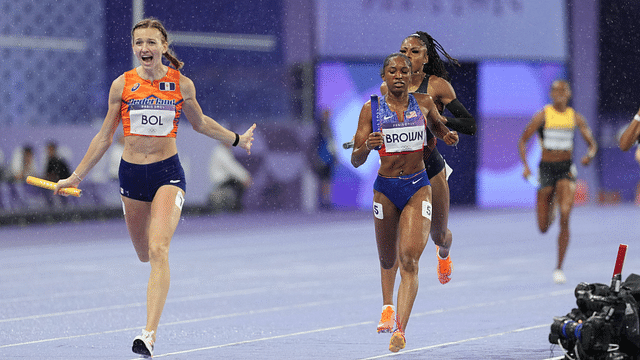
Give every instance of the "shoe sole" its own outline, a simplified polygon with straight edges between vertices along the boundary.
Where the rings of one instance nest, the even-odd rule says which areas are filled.
[[[132,350],[134,353],[148,357],[152,357],[151,353],[150,353],[145,344],[142,340],[139,340],[135,339],[133,343]]]
[[[562,278],[554,278],[554,283],[556,284],[560,284],[558,285],[564,284],[566,283],[566,279]]]
[[[450,261],[450,268],[448,274],[441,273],[439,270],[440,266],[439,248],[440,247],[436,246],[436,253],[438,261],[437,270],[438,279],[441,284],[447,284],[451,279],[451,275],[453,271],[453,265]]]
[[[441,273],[438,271],[437,270],[438,275],[438,279],[441,284],[447,284],[451,279],[451,275],[453,271],[453,265],[451,264],[449,273],[447,274]]]
[[[405,347],[406,343],[402,336],[392,336],[391,340],[390,341],[389,350],[392,352],[397,352]]]
[[[393,329],[392,327],[379,327],[377,330],[377,331],[379,334],[384,333],[391,333]]]
[[[555,284],[562,284],[566,283],[566,278],[563,272],[561,272],[558,274],[554,271],[553,275],[553,279]]]

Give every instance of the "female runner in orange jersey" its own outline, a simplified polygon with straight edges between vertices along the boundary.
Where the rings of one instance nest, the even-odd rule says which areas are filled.
[[[152,356],[158,326],[169,288],[170,276],[168,259],[169,245],[180,218],[186,189],[184,173],[179,161],[176,143],[178,120],[182,111],[196,131],[214,139],[240,147],[250,153],[255,123],[242,135],[232,132],[204,114],[196,99],[196,91],[193,82],[178,71],[184,65],[170,51],[167,33],[162,23],[156,19],[150,18],[139,22],[132,28],[132,50],[141,65],[118,77],[112,84],[109,95],[108,111],[101,128],[91,142],[85,155],[71,176],[56,183],[55,194],[62,188],[77,187],[106,152],[112,142],[118,124],[122,119],[124,134],[124,148],[119,171],[122,203],[128,230],[138,257],[143,262],[150,262],[151,270],[147,291],[147,321],[141,335],[134,338],[132,351],[145,356]],[[163,56],[169,60],[173,68],[163,64]]]

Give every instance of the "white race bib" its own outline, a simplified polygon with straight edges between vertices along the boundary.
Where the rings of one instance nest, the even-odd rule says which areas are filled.
[[[383,136],[385,147],[387,153],[414,151],[420,150],[422,149],[426,139],[425,129],[424,125],[418,125],[414,126],[409,126],[390,128],[383,128]]]
[[[152,136],[165,136],[171,133],[174,125],[175,111],[175,105],[162,105],[140,104],[135,104],[130,106],[130,131],[132,134]]]

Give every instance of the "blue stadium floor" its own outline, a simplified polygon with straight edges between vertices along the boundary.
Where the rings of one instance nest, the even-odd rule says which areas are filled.
[[[388,352],[389,334],[376,334],[381,306],[379,271],[371,215],[364,212],[286,213],[223,215],[184,218],[173,239],[171,252],[172,284],[158,332],[154,358],[185,359],[425,359],[561,359],[562,349],[547,342],[552,317],[564,315],[575,306],[574,287],[580,282],[610,282],[619,243],[630,244],[622,276],[640,272],[640,246],[631,239],[638,238],[640,209],[629,204],[609,207],[588,206],[575,208],[572,219],[572,239],[565,264],[567,284],[555,285],[550,277],[555,264],[557,223],[544,236],[537,231],[533,210],[481,210],[453,209],[449,222],[455,236],[451,255],[455,266],[452,282],[443,286],[437,281],[435,248],[430,241],[420,263],[420,289],[407,330],[407,348],[396,354]],[[0,359],[138,359],[131,351],[131,342],[145,324],[145,299],[149,265],[138,262],[122,219],[118,220],[0,228]]]

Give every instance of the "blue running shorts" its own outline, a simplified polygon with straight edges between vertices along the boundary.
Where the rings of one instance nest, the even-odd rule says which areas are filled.
[[[374,183],[374,190],[375,190],[383,194],[401,211],[414,194],[422,187],[431,185],[425,170],[409,175],[394,178],[384,177],[379,174]]]
[[[149,164],[142,165],[129,163],[121,159],[119,170],[120,191],[121,195],[132,199],[149,202],[152,201],[157,191],[161,186],[168,185],[177,186],[186,192],[186,182],[185,175],[177,154],[164,160]]]

